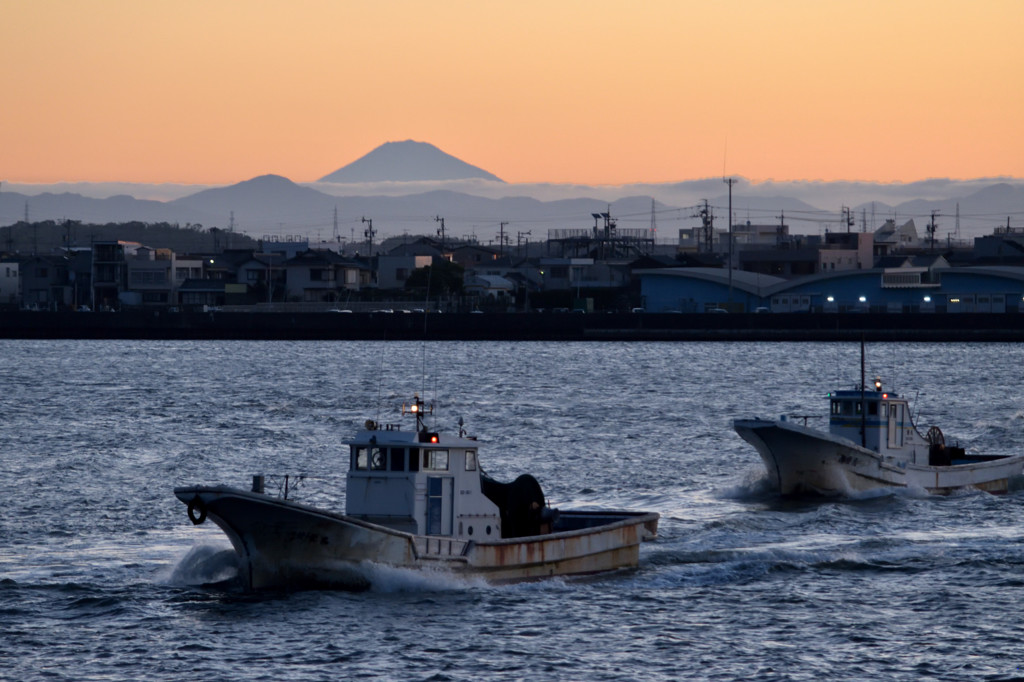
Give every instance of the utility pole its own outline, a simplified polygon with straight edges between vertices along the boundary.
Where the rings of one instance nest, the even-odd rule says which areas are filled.
[[[375,232],[373,228],[372,219],[367,219],[366,217],[362,217],[362,222],[368,224],[368,226],[364,231],[364,236],[366,237],[368,245],[368,257],[372,257],[373,253],[373,247]]]
[[[526,237],[525,243],[526,245],[526,253],[528,257],[528,248],[529,242],[528,237],[532,231],[526,231],[524,232],[517,232],[517,251],[521,257],[522,255],[522,248],[523,238]]]
[[[70,257],[70,251],[72,244],[71,234],[72,222],[71,220],[65,218],[65,236],[64,240],[65,244],[65,255]]]
[[[929,241],[931,250],[934,251],[935,245],[935,234],[937,227],[935,219],[938,213],[934,209],[931,213],[930,221],[926,228],[929,235]]]
[[[728,274],[729,296],[728,301],[729,312],[732,312],[733,290],[733,226],[732,203],[732,188],[736,181],[734,178],[722,179],[729,186],[728,205],[728,236],[729,240],[728,249]]]
[[[703,208],[696,214],[691,217],[699,217],[702,222],[701,232],[698,241],[698,252],[705,251],[709,253],[713,251],[713,215],[709,206],[709,202],[705,199],[703,202]]]
[[[509,224],[507,221],[500,222],[499,245],[499,256],[503,256],[503,248],[505,241],[504,231],[504,227]]]
[[[340,243],[341,240],[339,232],[338,223],[338,211],[336,205],[333,212],[333,238],[336,243]]]
[[[267,272],[266,276],[267,280],[267,304],[272,304],[273,300],[272,296],[273,292],[273,280],[272,259],[272,255],[268,254],[266,258]]]
[[[444,217],[438,216],[435,217],[435,221],[440,223],[437,233],[440,238],[440,244],[442,253],[444,251],[445,239],[445,221]]]
[[[650,228],[649,228],[651,239],[656,242],[657,233],[657,229],[655,209],[655,200],[652,196],[651,211]]]
[[[9,256],[13,254],[13,233],[14,221],[8,226],[7,246],[6,250]],[[2,188],[2,182],[0,182],[0,188]]]
[[[852,216],[852,213],[850,208],[846,206],[842,206],[841,209],[842,220],[846,227],[846,231],[848,234],[851,233],[851,229],[854,224],[854,220]]]

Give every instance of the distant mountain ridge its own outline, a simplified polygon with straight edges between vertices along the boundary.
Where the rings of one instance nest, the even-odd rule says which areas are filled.
[[[399,142],[387,142],[353,162],[321,178],[318,182],[340,183],[437,181],[479,179],[502,182],[497,176],[448,154],[428,143],[407,140]]]
[[[675,182],[596,187],[564,184],[508,184],[489,173],[449,155],[429,144],[409,140],[383,144],[367,155],[316,182],[299,184],[279,175],[264,175],[223,187],[176,186],[166,201],[155,198],[162,186],[121,183],[61,183],[51,186],[0,183],[0,226],[28,222],[73,220],[96,224],[137,222],[216,227],[257,237],[274,236],[329,241],[359,241],[371,219],[378,239],[406,234],[433,234],[444,217],[448,236],[475,236],[483,243],[496,243],[501,222],[506,239],[540,241],[547,239],[550,230],[592,228],[591,214],[610,210],[620,228],[639,229],[656,228],[658,243],[674,242],[680,230],[699,226],[698,206],[709,201],[717,227],[725,226],[728,202],[721,177]],[[1024,222],[1024,179],[997,177],[966,180],[933,179],[903,184],[791,181],[753,183],[740,177],[731,197],[735,223],[776,224],[784,220],[794,235],[841,229],[840,206],[853,206],[856,229],[874,230],[890,217],[901,223],[913,217],[921,234],[933,211],[937,211],[937,237],[969,238],[1008,224],[1019,229]],[[115,191],[102,194],[94,191],[105,186]]]

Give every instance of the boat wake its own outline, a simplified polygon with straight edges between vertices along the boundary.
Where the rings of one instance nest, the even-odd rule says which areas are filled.
[[[393,593],[448,592],[459,592],[468,590],[493,588],[480,576],[459,576],[448,571],[414,568],[403,568],[381,564],[365,563],[358,568],[368,582],[370,592],[386,594]]]
[[[173,569],[165,582],[174,586],[225,586],[229,587],[238,583],[238,558],[233,548],[221,545],[202,544],[192,547]]]
[[[745,502],[750,501],[759,502],[779,496],[778,491],[772,484],[767,474],[762,467],[755,468],[751,467],[745,474],[743,479],[739,483],[714,491],[717,498]]]

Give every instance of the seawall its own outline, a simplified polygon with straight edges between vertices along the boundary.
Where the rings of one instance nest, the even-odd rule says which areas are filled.
[[[43,339],[239,339],[262,340],[481,340],[570,341],[841,341],[865,339],[871,341],[1011,342],[1024,340],[1024,315],[1013,313],[918,314],[905,313],[831,314],[699,314],[619,313],[576,314],[540,313],[339,313],[169,312],[158,309],[110,313],[40,312],[0,312],[0,338]]]

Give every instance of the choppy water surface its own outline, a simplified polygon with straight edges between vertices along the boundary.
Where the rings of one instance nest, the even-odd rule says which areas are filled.
[[[760,680],[878,679],[1003,680],[1024,676],[1024,491],[1000,497],[971,492],[947,498],[902,494],[843,501],[783,502],[765,490],[759,457],[729,427],[734,416],[825,415],[827,390],[853,386],[859,376],[859,347],[836,344],[689,344],[149,342],[0,341],[0,677],[20,680],[177,679],[330,680],[360,678],[409,680],[546,679],[601,680],[749,679]],[[660,511],[660,539],[641,548],[641,570],[609,576],[498,587],[436,575],[377,569],[372,591],[245,595],[233,588],[230,546],[214,525],[192,526],[171,488],[189,483],[247,484],[251,473],[306,475],[293,497],[343,509],[343,441],[368,418],[387,420],[414,391],[439,400],[438,426],[453,430],[460,415],[481,442],[481,464],[498,479],[534,472],[554,506],[609,506]],[[868,347],[868,376],[881,375],[889,389],[910,394],[920,428],[939,423],[948,437],[983,452],[1020,451],[1024,434],[1023,347],[1015,345],[875,344]]]

